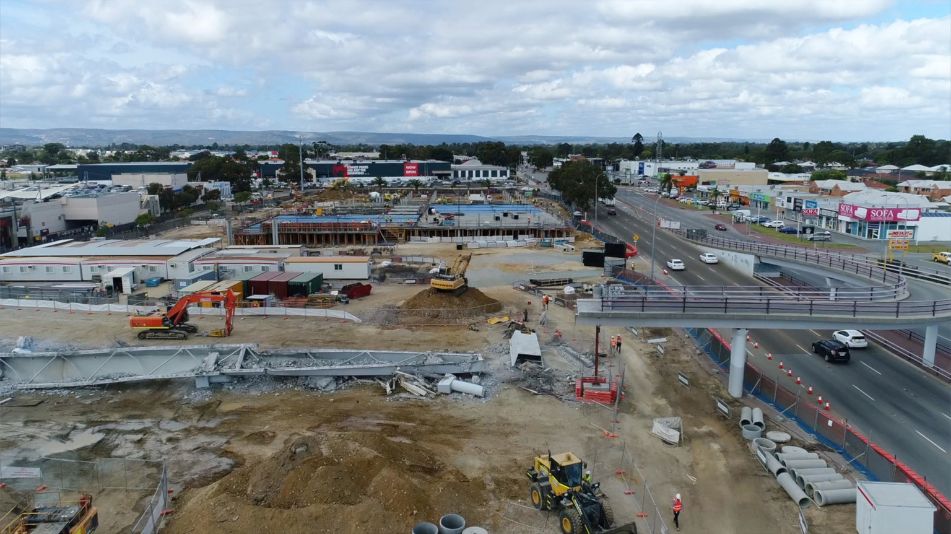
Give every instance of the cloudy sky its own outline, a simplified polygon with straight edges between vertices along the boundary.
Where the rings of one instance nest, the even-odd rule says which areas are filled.
[[[0,127],[191,128],[324,131],[343,130],[436,133],[630,136],[635,132],[670,136],[856,140],[901,140],[918,133],[937,138],[951,138],[951,2],[945,0],[487,0],[278,1],[256,0],[2,0],[0,7]]]

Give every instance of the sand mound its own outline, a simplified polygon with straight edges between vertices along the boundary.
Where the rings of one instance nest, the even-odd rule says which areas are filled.
[[[252,466],[242,466],[218,482],[201,490],[180,510],[170,528],[170,532],[245,532],[238,527],[252,518],[262,532],[387,532],[408,531],[411,525],[424,518],[436,518],[449,511],[468,513],[475,518],[490,496],[483,480],[468,480],[463,473],[441,461],[438,454],[411,434],[373,429],[343,432],[320,430],[315,435],[289,440],[281,451]]]
[[[399,307],[403,310],[471,310],[475,313],[493,313],[502,310],[502,303],[486,295],[478,289],[470,287],[462,294],[457,296],[449,292],[443,292],[430,289],[426,289],[409,298]]]

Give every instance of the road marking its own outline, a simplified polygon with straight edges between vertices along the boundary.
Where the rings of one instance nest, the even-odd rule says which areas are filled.
[[[698,274],[695,276],[701,280],[705,282],[707,281],[700,275]]]
[[[813,329],[808,330],[818,337],[823,337],[820,334]]]
[[[951,420],[951,415],[946,414],[942,413],[943,416],[948,419]]]
[[[857,386],[853,384],[852,387],[854,388],[864,395],[872,401],[874,402],[876,400],[871,396],[869,395],[860,388]]]
[[[882,373],[877,370],[864,362],[858,362],[860,363],[879,375],[882,375]]]
[[[801,346],[797,344],[796,343],[796,347],[800,349],[803,353],[807,354],[811,354],[810,352],[805,349]]]
[[[944,453],[948,452],[943,448],[938,445],[933,441],[919,431],[915,430],[917,434],[927,441],[940,450]]]

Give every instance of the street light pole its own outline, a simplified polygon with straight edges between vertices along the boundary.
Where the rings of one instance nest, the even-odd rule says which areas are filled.
[[[656,228],[658,224],[657,217],[657,206],[661,197],[658,191],[653,208],[653,220],[651,242],[651,266],[650,277],[653,282],[654,277],[656,256],[655,246]]]
[[[600,173],[596,174],[595,181],[595,188],[594,211],[594,226],[598,225],[597,224],[598,218],[598,203],[599,199],[598,188],[598,181]]]
[[[300,176],[300,189],[302,196],[304,191],[304,179],[303,162],[302,139],[302,134],[299,138],[299,154]]]

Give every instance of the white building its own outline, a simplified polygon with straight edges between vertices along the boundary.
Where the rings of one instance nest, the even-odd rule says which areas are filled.
[[[858,237],[868,239],[887,239],[889,230],[911,230],[915,236],[923,212],[932,207],[932,203],[924,196],[904,193],[897,193],[869,189],[848,194],[841,198],[838,209],[839,231]]]
[[[251,273],[276,272],[280,271],[285,261],[291,256],[291,252],[263,251],[251,249],[232,249],[228,248],[202,257],[194,261],[195,270],[215,271],[219,278],[229,278],[245,273]]]
[[[146,188],[152,183],[158,183],[164,187],[176,190],[180,189],[187,184],[187,173],[122,173],[112,175],[112,184],[130,186],[136,188]]]
[[[369,257],[361,256],[312,256],[310,257],[291,257],[284,261],[284,270],[290,272],[314,272],[323,274],[324,280],[367,280],[370,276],[371,262]]]
[[[471,159],[463,163],[451,165],[452,175],[452,180],[469,181],[479,181],[487,179],[494,181],[502,181],[510,178],[510,171],[507,167],[492,165],[485,165],[476,159]]]

